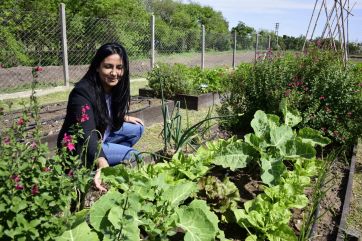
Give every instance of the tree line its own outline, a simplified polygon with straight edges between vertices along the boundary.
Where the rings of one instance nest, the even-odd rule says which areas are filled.
[[[237,32],[237,49],[253,49],[255,45],[255,29],[241,22],[229,31],[229,24],[220,12],[210,7],[193,2],[185,4],[180,1],[167,0],[29,0],[1,0],[0,5],[0,63],[10,66],[38,64],[40,59],[42,65],[59,65],[61,51],[60,47],[59,10],[60,3],[64,3],[66,7],[68,43],[69,50],[68,52],[70,64],[87,64],[96,49],[106,41],[121,41],[129,51],[130,57],[148,56],[150,49],[150,16],[154,13],[156,29],[156,52],[166,54],[184,52],[200,51],[200,39],[201,25],[204,25],[207,34],[206,43],[206,50],[223,51],[231,50],[233,43],[233,32]],[[300,50],[304,40],[303,36],[297,37],[285,36],[275,36],[273,31],[263,30],[258,32],[263,40],[261,47],[265,49],[266,39],[270,34],[273,48]],[[274,44],[278,37],[278,45]]]

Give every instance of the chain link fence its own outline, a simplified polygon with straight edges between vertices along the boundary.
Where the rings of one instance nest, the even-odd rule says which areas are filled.
[[[194,29],[175,28],[175,27],[172,28],[168,26],[159,26],[155,25],[155,64],[162,63],[174,64],[178,63],[185,64],[191,66],[201,65],[200,64],[201,38],[201,34],[200,30]]]
[[[36,18],[30,17],[35,13],[27,12],[21,13],[9,10],[5,12],[0,10],[0,65],[0,89],[15,89],[23,87],[29,87],[32,81],[31,66],[45,66],[44,71],[40,74],[38,79],[40,85],[56,85],[61,84],[62,78],[62,74],[58,75],[57,67],[62,65],[59,21],[56,16],[44,13],[38,13]]]
[[[146,23],[134,22],[125,22],[121,23],[108,19],[104,19],[85,17],[75,17],[67,19],[68,60],[69,64],[69,78],[71,83],[77,82],[81,78],[83,77],[87,70],[90,62],[98,48],[105,43],[110,42],[119,42],[123,44],[127,50],[129,56],[131,77],[135,77],[145,75],[150,69],[149,53],[150,45],[150,36],[149,25]]]
[[[198,29],[188,29],[171,27],[163,23],[155,24],[154,37],[152,36],[151,25],[152,21],[138,22],[126,22],[115,19],[105,19],[68,15],[66,19],[66,30],[68,63],[69,83],[75,83],[84,75],[95,52],[101,45],[107,42],[119,42],[123,44],[129,53],[131,78],[145,77],[151,69],[152,63],[166,63],[171,64],[180,63],[192,66],[202,66],[206,68],[219,67],[231,67],[242,62],[250,62],[254,60],[254,52],[256,40],[255,35],[241,36],[230,33],[225,34],[206,32],[202,39],[202,26]],[[65,80],[63,66],[62,33],[62,22],[59,14],[20,12],[0,11],[0,93],[13,92],[29,88],[32,82],[31,67],[36,66],[42,66],[44,71],[39,74],[39,84],[47,87],[65,85]],[[265,46],[262,48],[267,50],[265,40],[260,39],[260,46]],[[236,36],[236,48],[234,52],[234,40]],[[151,47],[153,38],[154,40],[154,51]],[[30,17],[36,13],[36,18]],[[204,47],[205,53],[200,53]],[[201,64],[203,58],[205,65]]]

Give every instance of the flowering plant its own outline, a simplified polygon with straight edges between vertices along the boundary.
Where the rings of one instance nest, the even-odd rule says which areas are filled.
[[[2,200],[0,204],[0,240],[47,240],[51,240],[64,230],[66,223],[70,221],[69,217],[70,211],[70,205],[77,200],[77,192],[85,190],[86,185],[90,180],[89,170],[85,168],[80,168],[80,160],[75,156],[71,156],[69,150],[72,149],[71,142],[74,142],[74,138],[67,136],[68,151],[64,150],[50,158],[50,152],[46,144],[41,142],[41,138],[39,124],[38,105],[34,93],[34,88],[36,83],[36,79],[41,68],[38,67],[33,69],[34,85],[29,107],[24,106],[24,110],[21,116],[14,120],[11,128],[3,128],[0,135],[0,180],[2,184],[0,190],[0,195]],[[26,132],[26,127],[31,121],[35,121],[36,125],[34,132]]]
[[[362,90],[360,84],[362,80],[362,68],[353,64],[343,65],[339,57],[339,53],[309,49],[308,53],[296,56],[290,55],[281,56],[257,62],[252,68],[241,64],[235,72],[233,79],[229,86],[230,96],[224,100],[220,110],[221,114],[244,113],[243,117],[229,121],[225,126],[238,132],[242,130],[247,132],[252,115],[256,110],[260,109],[269,113],[278,114],[278,105],[283,98],[287,98],[291,106],[301,113],[303,120],[298,127],[310,127],[321,131],[338,144],[353,144],[358,137],[362,135]]]

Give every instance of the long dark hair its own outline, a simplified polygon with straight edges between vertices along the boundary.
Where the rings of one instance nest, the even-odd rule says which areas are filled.
[[[125,48],[121,44],[115,43],[108,43],[101,46],[97,51],[91,62],[89,69],[83,78],[90,82],[94,86],[96,102],[95,111],[95,120],[103,132],[108,125],[110,125],[112,130],[117,130],[123,125],[125,114],[129,111],[130,90],[129,61]],[[111,106],[112,118],[109,117],[108,110],[105,99],[105,92],[101,84],[101,81],[97,70],[104,59],[113,54],[118,54],[123,61],[124,68],[123,75],[116,85],[111,90],[111,97],[112,101]]]

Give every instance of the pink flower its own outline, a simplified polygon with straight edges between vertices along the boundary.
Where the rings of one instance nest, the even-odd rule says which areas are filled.
[[[74,173],[72,169],[70,169],[67,174],[69,177],[73,177],[74,175]]]
[[[21,180],[20,176],[14,174],[11,178],[13,180],[17,183],[21,181]]]
[[[20,117],[17,122],[17,126],[18,125],[20,126],[24,124],[24,119],[21,117]]]
[[[37,66],[33,69],[37,72],[42,72],[43,71],[43,67],[39,66]]]
[[[66,146],[69,151],[71,151],[75,150],[75,147],[73,143],[70,142],[66,144]]]
[[[39,190],[38,185],[36,184],[34,184],[31,189],[31,193],[32,195],[36,195],[40,193]]]
[[[89,120],[89,116],[88,115],[83,113],[81,117],[80,122],[82,123],[88,120]]]
[[[18,190],[23,190],[24,188],[22,185],[18,184],[16,184],[15,189]]]
[[[90,107],[87,103],[86,105],[82,106],[81,111],[82,112],[81,116],[78,120],[82,123],[90,119],[89,118],[88,114],[86,114],[86,111],[90,109]]]
[[[7,137],[5,137],[3,141],[5,142],[3,143],[7,145],[10,144],[10,139],[7,135]]]
[[[353,116],[352,115],[352,112],[348,112],[347,115],[349,117]]]
[[[47,167],[43,168],[43,171],[46,172],[50,172],[51,170],[51,168],[50,167]]]
[[[290,95],[291,91],[292,90],[287,89],[284,93],[284,96],[287,97]]]
[[[37,145],[35,141],[33,141],[30,145],[31,148],[34,149],[38,146]]]
[[[324,100],[325,98],[325,96],[320,96],[319,98],[320,100]]]
[[[72,142],[72,138],[70,134],[69,136],[67,133],[64,133],[63,141],[64,143],[68,143]]]

